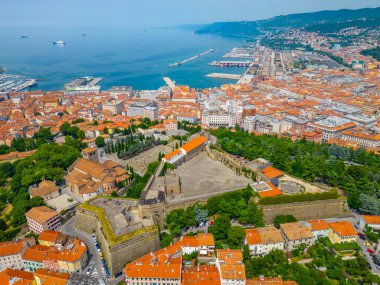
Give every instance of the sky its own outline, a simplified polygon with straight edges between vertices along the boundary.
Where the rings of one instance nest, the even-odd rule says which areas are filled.
[[[288,14],[326,10],[335,10],[344,8],[355,9],[367,7],[380,7],[380,0],[0,0],[0,28],[35,27],[161,27],[188,24],[203,24],[221,21],[232,21],[264,19],[286,13]]]

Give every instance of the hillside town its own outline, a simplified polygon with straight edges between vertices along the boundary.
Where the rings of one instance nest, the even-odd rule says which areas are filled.
[[[98,78],[87,77],[75,80],[60,90],[49,91],[37,90],[0,92],[0,284],[25,285],[147,284],[212,285],[380,284],[380,61],[362,52],[378,47],[379,32],[371,29],[344,28],[335,33],[314,32],[313,27],[275,30],[266,33],[264,38],[230,51],[223,58],[244,59],[246,70],[235,82],[207,88],[178,85],[168,77],[163,78],[166,84],[156,90],[135,90],[129,86],[115,86],[104,91],[97,84]],[[233,61],[211,62],[228,70]]]

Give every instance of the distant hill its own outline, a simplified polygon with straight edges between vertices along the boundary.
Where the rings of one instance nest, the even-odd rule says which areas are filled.
[[[208,33],[218,34],[226,36],[257,36],[262,29],[268,29],[276,27],[300,27],[312,25],[318,25],[339,22],[351,21],[365,18],[368,19],[373,19],[380,18],[380,7],[376,8],[367,8],[355,10],[344,9],[335,11],[322,11],[310,13],[303,13],[278,16],[266,20],[231,22],[220,22],[214,23],[197,30],[195,32],[201,34]]]

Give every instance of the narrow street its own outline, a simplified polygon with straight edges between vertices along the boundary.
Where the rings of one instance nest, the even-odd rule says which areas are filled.
[[[61,231],[62,233],[70,235],[79,237],[81,239],[87,244],[89,252],[89,262],[87,266],[83,272],[84,275],[89,267],[92,267],[93,270],[91,274],[95,277],[97,277],[94,272],[95,270],[100,278],[105,279],[105,275],[101,261],[98,252],[94,243],[91,236],[79,230],[74,227],[75,217],[75,216],[62,226]]]

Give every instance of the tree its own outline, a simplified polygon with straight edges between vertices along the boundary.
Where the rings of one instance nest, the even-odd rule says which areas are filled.
[[[231,249],[232,248],[240,249],[245,237],[245,231],[242,227],[238,226],[234,226],[229,229],[227,243]]]
[[[215,240],[219,240],[223,241],[227,240],[229,231],[231,227],[231,222],[229,217],[225,214],[221,214],[220,216],[216,218],[212,227],[209,227],[210,232],[214,235]]]
[[[208,219],[208,210],[206,209],[201,209],[197,204],[194,209],[195,215],[195,220],[196,224],[200,224],[207,221]]]
[[[0,173],[2,173],[7,177],[11,177],[13,176],[15,172],[15,168],[13,164],[9,162],[4,162],[0,164]]]
[[[118,195],[116,191],[112,191],[111,194],[112,197],[118,197]]]
[[[280,224],[295,222],[297,222],[297,219],[292,215],[277,215],[275,218],[274,222],[274,226],[277,228],[280,228]]]
[[[6,222],[2,219],[0,219],[0,231],[8,230],[6,229],[8,228]]]
[[[96,146],[100,148],[100,147],[104,147],[105,145],[105,141],[103,137],[99,136],[98,136],[95,141]]]
[[[164,232],[160,234],[162,235],[161,236],[160,247],[163,248],[168,247],[173,241],[173,237],[169,234],[165,232]]]
[[[250,203],[249,204],[245,210],[244,208],[241,212],[240,218],[238,219],[239,223],[246,224],[252,224],[256,227],[264,226],[262,210],[258,208],[256,204]]]

